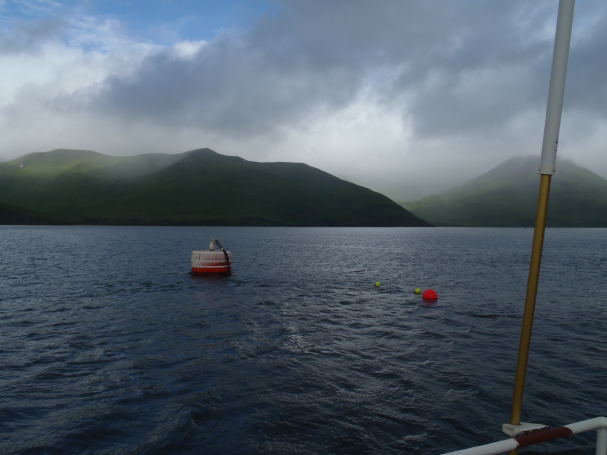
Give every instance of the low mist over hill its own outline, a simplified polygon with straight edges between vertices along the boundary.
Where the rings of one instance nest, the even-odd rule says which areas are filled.
[[[0,164],[0,224],[85,224],[170,225],[261,225],[292,226],[425,226],[429,225],[383,195],[338,178],[304,164],[292,163],[255,163],[236,157],[221,155],[209,149],[201,149],[176,155],[148,154],[131,157],[113,157],[91,151],[58,149],[50,152],[30,154],[15,160]]]
[[[401,204],[408,210],[436,225],[443,226],[484,226],[529,227],[534,226],[540,178],[538,174],[539,157],[513,157],[485,174],[475,179],[444,193]],[[551,227],[607,227],[607,180],[584,168],[567,161],[559,161],[552,179],[547,225]]]

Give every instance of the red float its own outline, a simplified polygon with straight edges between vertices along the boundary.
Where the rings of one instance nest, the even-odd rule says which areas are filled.
[[[433,300],[437,300],[437,294],[434,290],[430,289],[428,289],[423,292],[422,296],[424,299]]]

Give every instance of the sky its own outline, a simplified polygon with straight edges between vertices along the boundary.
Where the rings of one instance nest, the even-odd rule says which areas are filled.
[[[105,154],[178,153],[204,147],[250,160],[302,162],[385,194],[399,202],[441,192],[477,176],[515,155],[537,155],[539,163],[558,5],[558,0],[293,0],[121,0],[0,0],[0,158],[7,160],[29,153],[64,148],[95,150]],[[576,7],[558,155],[607,177],[607,3],[603,0],[578,0]]]

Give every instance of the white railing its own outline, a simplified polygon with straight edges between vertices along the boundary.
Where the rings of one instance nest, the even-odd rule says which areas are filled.
[[[596,455],[607,455],[607,418],[603,417],[599,417],[574,423],[561,427],[497,442],[448,453],[443,455],[496,455],[520,448],[584,432],[593,430],[597,430],[597,438]]]

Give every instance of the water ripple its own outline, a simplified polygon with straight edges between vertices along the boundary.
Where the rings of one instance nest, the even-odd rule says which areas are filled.
[[[0,452],[9,454],[100,453],[386,453],[429,454],[503,439],[499,426],[508,419],[532,231],[520,229],[435,229],[87,227],[4,227],[0,227],[0,432]],[[605,414],[606,328],[607,229],[552,229],[547,232],[523,419],[557,425]],[[234,275],[225,278],[189,275],[189,251],[203,247],[210,238],[218,238],[234,253]],[[543,453],[586,453],[592,445],[593,434],[543,445]],[[411,292],[417,287],[437,289],[439,301],[432,306]]]

